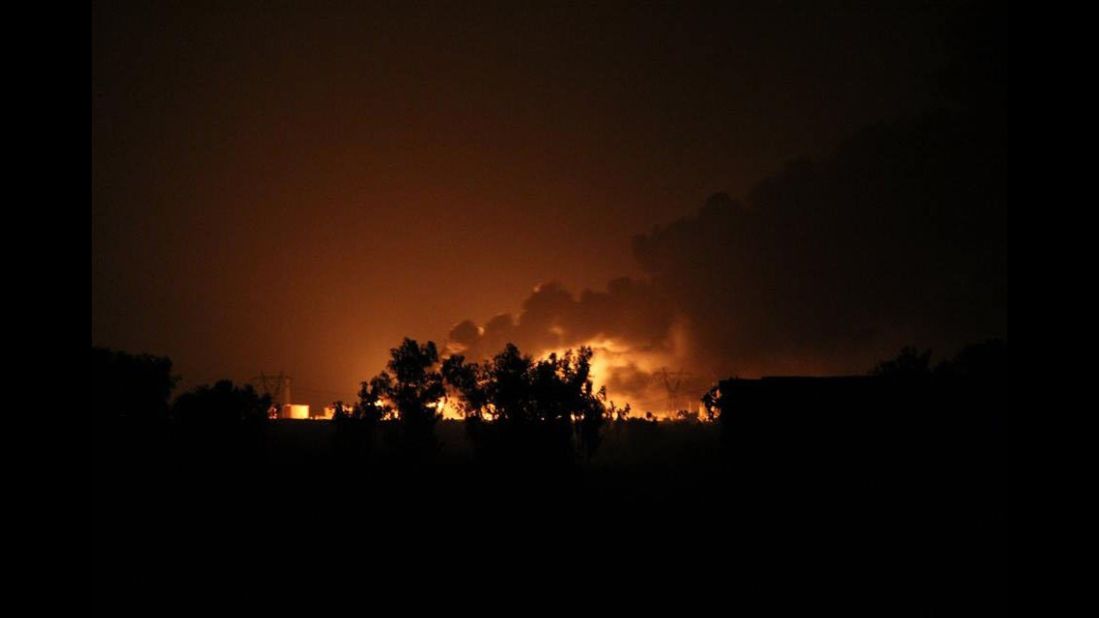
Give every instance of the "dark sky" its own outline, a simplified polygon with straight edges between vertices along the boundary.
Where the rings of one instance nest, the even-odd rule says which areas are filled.
[[[296,399],[318,404],[354,394],[358,382],[381,370],[387,351],[405,336],[446,342],[453,326],[467,319],[480,326],[499,313],[521,314],[536,285],[554,282],[579,307],[583,289],[605,292],[614,278],[630,277],[629,307],[543,319],[564,345],[608,337],[648,360],[632,368],[642,381],[682,339],[674,361],[698,372],[865,371],[867,360],[909,337],[950,346],[975,336],[1006,334],[1006,311],[999,296],[1006,287],[1006,213],[997,201],[967,215],[909,217],[942,194],[904,190],[905,182],[950,191],[970,184],[928,164],[940,150],[1006,158],[1006,134],[968,133],[974,124],[958,117],[911,120],[956,103],[957,83],[989,78],[964,68],[973,55],[988,67],[984,13],[967,22],[943,3],[769,3],[759,10],[693,3],[382,3],[135,3],[93,3],[92,140],[92,336],[99,346],[171,356],[185,388],[224,377],[240,380],[280,368],[295,377]],[[813,236],[817,229],[853,245],[831,212],[864,221],[870,211],[904,213],[866,231],[880,239],[909,229],[930,235],[937,259],[902,260],[899,272],[864,265],[883,262],[897,242],[868,243],[857,256],[838,254]],[[859,282],[888,280],[899,274],[946,299],[909,317],[896,299],[876,311],[865,299],[901,292]],[[748,225],[701,207],[717,192],[771,213]],[[761,273],[787,281],[810,276],[800,264],[832,262],[827,288],[798,286],[777,291]],[[962,206],[995,198],[1000,169],[991,163]],[[961,272],[990,284],[987,296],[962,302],[951,296]],[[833,300],[811,320],[790,317],[792,309],[835,297],[861,299],[859,312]],[[665,228],[688,229],[719,230],[702,253]],[[881,192],[866,196],[861,178],[901,178]],[[785,163],[804,158],[825,162],[805,179]],[[657,244],[696,256],[686,261],[646,254]],[[694,294],[690,284],[701,271],[719,276],[704,283],[717,294]],[[977,243],[941,232],[959,227],[987,235]],[[611,314],[634,330],[599,326]],[[792,319],[806,331],[787,342]],[[545,337],[528,336],[528,346],[548,347]],[[778,183],[777,197],[760,190]],[[885,151],[888,169],[875,169]]]

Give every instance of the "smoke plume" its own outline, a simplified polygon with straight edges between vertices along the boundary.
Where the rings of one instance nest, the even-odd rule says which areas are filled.
[[[656,228],[633,239],[633,251],[645,277],[613,279],[604,290],[584,290],[575,295],[553,281],[537,286],[516,315],[500,314],[480,324],[468,319],[455,326],[449,336],[449,348],[479,359],[497,352],[509,341],[536,355],[586,344],[595,347],[595,374],[616,401],[660,413],[697,405],[697,398],[714,379],[734,375],[861,373],[910,342],[946,355],[972,340],[1006,336],[1006,131],[971,114],[943,111],[865,129],[823,159],[791,162],[782,172],[761,182],[739,200],[718,192],[695,214]]]

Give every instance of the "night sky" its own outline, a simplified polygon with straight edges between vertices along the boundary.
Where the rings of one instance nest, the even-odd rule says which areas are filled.
[[[95,345],[168,356],[184,380],[176,392],[225,377],[243,382],[265,370],[292,374],[296,400],[315,405],[353,398],[359,382],[382,370],[388,351],[406,335],[477,355],[493,353],[509,339],[533,354],[595,341],[599,376],[619,398],[653,410],[662,405],[652,372],[683,369],[696,387],[729,375],[860,373],[906,344],[932,347],[940,358],[969,342],[1006,334],[1006,21],[983,8],[939,3],[769,3],[752,10],[739,3],[384,3],[94,3],[92,30],[92,336]]]

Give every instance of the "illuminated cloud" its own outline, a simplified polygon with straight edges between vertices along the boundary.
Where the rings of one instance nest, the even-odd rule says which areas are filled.
[[[536,287],[517,316],[496,316],[479,332],[469,320],[458,325],[449,336],[478,358],[495,353],[509,340],[535,355],[585,344],[596,348],[595,378],[607,386],[612,398],[663,407],[672,388],[661,372],[686,371],[679,388],[702,392],[710,381],[728,375],[859,373],[912,341],[948,354],[970,341],[1006,334],[1006,142],[969,115],[943,113],[867,128],[821,161],[799,161],[759,184],[741,201],[717,193],[696,213],[634,238],[634,255],[646,274],[642,279],[617,278],[603,291],[583,290],[577,297],[553,281]]]

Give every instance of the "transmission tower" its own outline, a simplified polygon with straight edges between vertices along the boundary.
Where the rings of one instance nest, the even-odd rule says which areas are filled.
[[[681,409],[680,405],[682,402],[681,392],[684,378],[689,378],[690,374],[682,370],[675,372],[669,372],[666,368],[662,368],[658,374],[665,388],[668,397],[667,402],[668,410],[673,413],[677,412]]]
[[[270,375],[261,372],[260,376],[252,378],[252,383],[261,395],[266,395],[271,397],[272,405],[281,410],[283,405],[287,405],[292,403],[290,392],[290,387],[291,377],[286,375],[281,370],[278,374]]]

